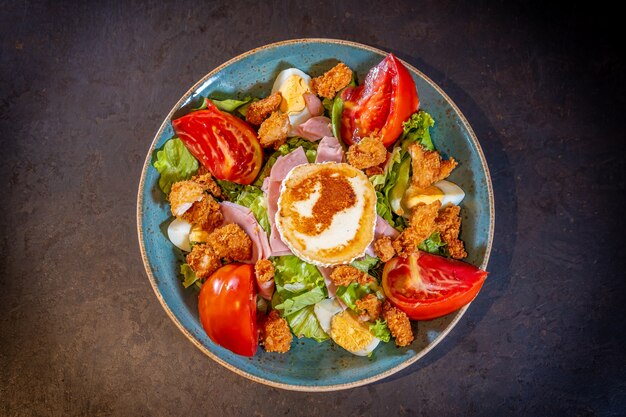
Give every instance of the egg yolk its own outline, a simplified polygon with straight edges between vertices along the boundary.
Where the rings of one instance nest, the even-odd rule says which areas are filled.
[[[442,200],[445,194],[436,186],[432,185],[424,189],[420,189],[415,187],[409,187],[406,192],[403,198],[402,204],[408,209],[410,209],[420,203],[429,204],[437,200]]]
[[[367,327],[363,325],[347,310],[334,316],[331,321],[331,329],[330,333],[332,338],[338,345],[347,350],[352,352],[361,350],[368,346],[374,338]]]
[[[282,95],[282,100],[280,106],[280,110],[284,113],[296,113],[300,112],[304,109],[306,104],[304,100],[303,94],[310,91],[310,90],[306,82],[302,77],[295,75],[290,75],[281,86],[279,90]]]

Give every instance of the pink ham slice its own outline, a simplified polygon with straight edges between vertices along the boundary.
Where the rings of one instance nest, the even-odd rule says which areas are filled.
[[[270,257],[271,249],[265,232],[258,223],[252,212],[246,207],[233,203],[224,201],[220,203],[220,209],[224,218],[224,224],[234,223],[240,226],[252,240],[252,257],[245,263],[254,263],[260,259]]]
[[[380,237],[385,236],[390,237],[393,241],[393,239],[397,238],[400,233],[394,228],[383,218],[377,215],[377,219],[375,227],[374,236],[375,234],[374,241]],[[376,256],[372,242],[366,250],[366,254],[372,256]]]
[[[308,110],[312,116],[319,116],[323,114],[324,108],[322,102],[315,94],[311,93],[305,93],[303,96],[306,106]]]
[[[303,147],[299,147],[287,155],[278,158],[272,168],[269,175],[264,181],[262,189],[266,193],[268,209],[268,215],[271,226],[269,245],[271,249],[269,256],[282,256],[292,254],[289,249],[281,239],[275,224],[275,216],[278,209],[277,204],[280,191],[280,184],[292,168],[296,166],[308,163]]]
[[[344,156],[344,152],[337,138],[333,136],[325,136],[318,144],[317,154],[315,162],[317,163],[326,162],[342,162]]]
[[[317,116],[311,118],[305,122],[300,125],[296,127],[296,134],[304,139],[314,142],[326,136],[332,136],[332,132],[330,128],[330,124],[331,122],[329,118],[322,116]]]

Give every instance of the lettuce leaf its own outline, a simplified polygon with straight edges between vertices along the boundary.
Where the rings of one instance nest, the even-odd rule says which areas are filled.
[[[418,245],[418,249],[433,254],[445,256],[446,254],[446,244],[442,240],[439,232],[435,231],[428,238]]]
[[[328,337],[321,328],[313,311],[313,305],[327,297],[327,291],[323,277],[316,267],[301,260],[293,255],[271,258],[275,268],[275,278],[276,291],[272,300],[272,307],[279,310],[288,323],[293,332],[299,337],[303,336],[312,338],[318,341],[325,341]]]
[[[152,163],[160,174],[159,181],[159,186],[165,194],[169,194],[172,184],[179,181],[188,179],[195,174],[199,167],[198,162],[187,149],[179,138],[175,137],[166,142],[162,148],[156,152],[156,160]]]
[[[386,322],[386,321],[379,319],[374,323],[369,323],[369,329],[372,334],[383,342],[388,343],[390,340],[391,334]]]
[[[434,146],[431,139],[429,128],[434,126],[434,119],[427,113],[421,110],[412,115],[407,121],[403,122],[403,133],[400,139],[401,145],[404,150],[412,143],[417,142],[427,150],[434,150]]]
[[[259,224],[265,232],[270,232],[270,225],[267,210],[267,203],[265,195],[261,189],[257,187],[248,185],[242,185],[224,180],[216,180],[224,196],[230,201],[248,208],[251,210]]]
[[[188,288],[189,287],[198,281],[198,278],[195,273],[192,269],[187,263],[183,263],[180,267],[180,272],[183,276],[183,284],[184,288]]]
[[[336,292],[336,296],[340,299],[352,310],[356,310],[356,301],[359,300],[369,294],[376,292],[371,288],[372,284],[365,285],[361,285],[357,282],[353,282],[348,286],[338,286]]]
[[[353,261],[350,265],[362,271],[367,273],[369,270],[377,265],[379,261],[379,258],[370,256],[371,255],[365,255],[364,257],[357,260]]]
[[[193,109],[194,111],[206,109],[207,105],[207,100],[211,101],[219,110],[231,113],[235,112],[239,108],[247,104],[253,100],[252,97],[248,96],[242,100],[230,99],[219,100],[214,98],[204,98],[201,105],[198,107]]]

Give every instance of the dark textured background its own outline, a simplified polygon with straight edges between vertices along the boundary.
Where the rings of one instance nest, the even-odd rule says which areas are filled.
[[[616,37],[623,25],[617,11],[587,3],[585,7],[473,2],[338,1],[333,3],[275,1],[267,4],[232,2],[35,2],[0,3],[0,204],[0,416],[116,416],[439,415],[528,415],[605,416],[626,414],[626,364],[623,194],[625,190],[624,63]],[[283,391],[250,382],[209,360],[187,340],[168,318],[152,292],[139,255],[135,221],[136,190],[146,151],[165,114],[193,83],[219,64],[242,52],[275,41],[301,37],[326,37],[353,40],[392,51],[427,74],[447,92],[467,116],[483,146],[493,176],[496,204],[496,232],[488,282],[461,322],[441,344],[423,360],[397,375],[373,385],[336,393],[310,394]]]

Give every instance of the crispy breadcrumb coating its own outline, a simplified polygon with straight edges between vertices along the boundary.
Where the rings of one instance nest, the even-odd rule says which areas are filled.
[[[260,327],[260,335],[261,343],[267,352],[274,352],[285,353],[290,350],[291,344],[293,337],[286,320],[282,318],[277,310],[272,310],[267,317],[262,320]]]
[[[205,194],[203,188],[198,184],[194,182],[186,180],[187,181],[179,181],[173,184],[172,184],[168,199],[170,203],[172,214],[176,217],[180,217],[196,202],[201,200]]]
[[[438,211],[441,206],[441,202],[437,200],[432,203],[427,205],[421,202],[413,208],[409,221],[409,225],[396,239],[392,244],[398,256],[405,257],[417,251],[417,246],[432,234],[435,229],[435,221]]]
[[[239,225],[232,223],[220,227],[214,230],[209,237],[208,243],[219,258],[223,258],[229,262],[233,260],[241,261],[245,261],[250,259],[252,255],[252,242],[250,238]]]
[[[249,106],[246,115],[246,121],[251,124],[258,126],[271,114],[278,109],[282,100],[282,94],[278,91],[263,99],[252,103]]]
[[[349,84],[352,78],[352,71],[348,66],[341,62],[321,76],[313,78],[311,81],[311,87],[314,93],[322,97],[333,99],[337,92]]]
[[[223,223],[223,216],[220,210],[220,206],[211,195],[205,194],[204,195],[203,199],[193,204],[190,209],[185,212],[181,217],[186,221],[194,225],[198,225],[205,231],[210,232]]]
[[[464,248],[464,243],[458,237],[460,230],[461,223],[460,212],[460,206],[448,205],[440,211],[438,216],[435,221],[436,228],[440,233],[442,240],[447,244],[447,248],[450,256],[456,259],[461,259],[467,257],[467,254]]]
[[[370,321],[375,321],[381,316],[382,312],[382,303],[375,294],[369,294],[361,299],[356,301],[355,304],[357,308],[357,311],[364,313]]]
[[[352,282],[357,282],[361,285],[366,285],[374,281],[373,277],[352,266],[348,265],[342,265],[337,267],[331,272],[330,279],[336,286],[349,286]]]
[[[255,272],[258,282],[266,282],[271,281],[274,277],[275,271],[273,263],[267,259],[259,259],[255,264]]]
[[[193,246],[192,251],[187,255],[186,259],[191,268],[196,274],[197,277],[203,279],[207,278],[214,272],[222,266],[220,259],[214,252],[210,246],[206,244],[198,244]]]
[[[376,175],[380,175],[384,174],[384,169],[379,164],[378,166],[374,166],[366,169],[365,172],[368,177],[370,177]]]
[[[199,172],[193,177],[189,180],[201,186],[203,190],[209,193],[217,198],[223,198],[222,193],[220,188],[214,180],[211,174],[203,170],[203,172]]]
[[[370,168],[381,164],[386,161],[387,151],[380,138],[374,135],[364,138],[359,142],[350,146],[346,155],[348,163],[355,167],[355,168],[362,169]]]
[[[259,140],[262,147],[267,148],[271,147],[277,149],[284,144],[288,136],[290,126],[289,117],[285,114],[274,111],[265,121],[263,121],[258,131]]]
[[[414,336],[411,327],[410,321],[406,313],[394,307],[386,300],[383,306],[383,316],[392,335],[396,340],[396,345],[400,347],[409,345],[414,340]]]
[[[387,262],[395,256],[395,251],[392,242],[391,238],[387,236],[383,236],[379,238],[374,242],[374,251],[377,257],[383,262]]]
[[[457,163],[452,157],[447,160],[443,161],[438,151],[427,151],[422,146],[417,143],[413,143],[408,149],[412,159],[412,184],[419,188],[426,188],[438,181],[446,178],[457,165]]]

